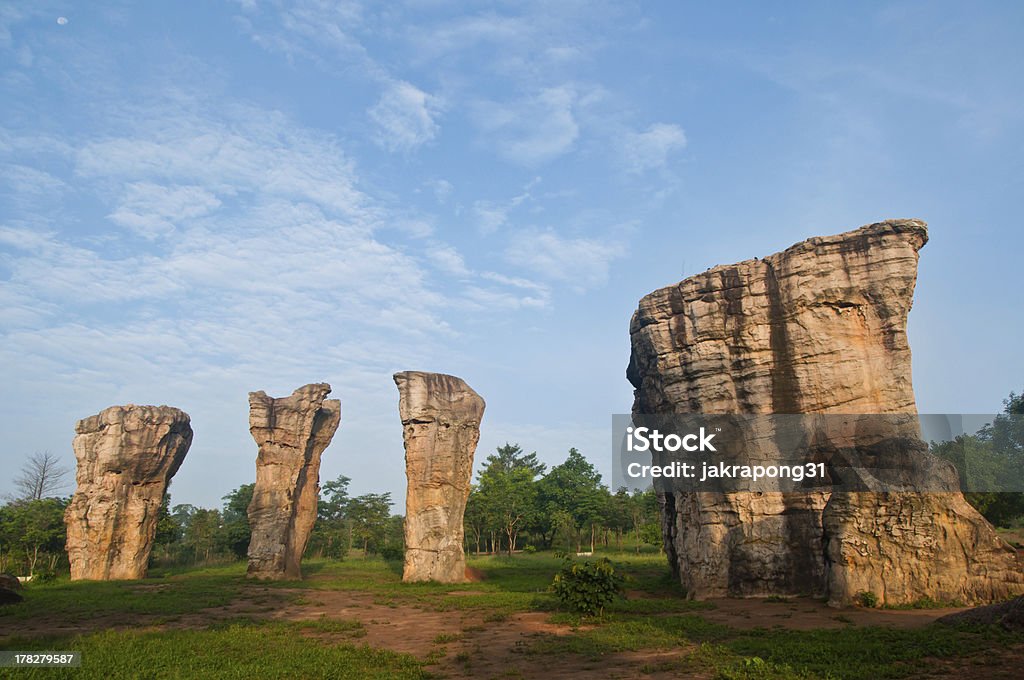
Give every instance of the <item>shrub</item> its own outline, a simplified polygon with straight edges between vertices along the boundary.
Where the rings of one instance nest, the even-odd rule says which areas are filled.
[[[57,575],[54,569],[44,569],[34,574],[33,582],[38,583],[51,583],[57,579]]]
[[[605,607],[613,601],[623,588],[624,578],[616,572],[610,560],[603,558],[593,561],[575,562],[569,557],[564,563],[559,573],[555,575],[551,589],[561,602],[573,610],[588,615],[602,615]]]
[[[854,601],[859,605],[866,608],[874,608],[878,606],[879,602],[878,596],[874,593],[869,591],[863,591],[858,593],[854,597]]]
[[[531,544],[528,544],[524,546],[523,551],[528,554],[533,554],[537,552],[537,547]]]
[[[404,545],[389,544],[382,547],[379,554],[385,561],[400,561],[404,560]]]

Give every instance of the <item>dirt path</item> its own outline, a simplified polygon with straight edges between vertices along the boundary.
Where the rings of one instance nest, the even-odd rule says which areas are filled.
[[[623,678],[678,678],[679,674],[656,670],[656,665],[679,658],[692,646],[669,651],[631,652],[607,655],[598,662],[574,655],[527,654],[527,648],[541,635],[569,635],[573,630],[568,626],[549,623],[550,614],[539,612],[519,613],[497,620],[486,612],[472,610],[439,612],[402,605],[386,605],[375,603],[373,595],[340,591],[291,591],[308,595],[309,603],[287,605],[271,618],[294,621],[315,621],[323,617],[359,620],[366,631],[356,642],[434,660],[429,669],[453,678]],[[694,674],[695,679],[709,676]]]

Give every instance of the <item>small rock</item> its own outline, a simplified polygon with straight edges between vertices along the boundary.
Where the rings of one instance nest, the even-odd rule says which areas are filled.
[[[1024,631],[1024,595],[1005,602],[979,607],[965,611],[947,615],[937,619],[938,623],[950,625],[985,625],[998,624],[1008,630],[1019,631]]]
[[[24,598],[19,593],[5,587],[0,587],[0,605],[16,604],[22,602]]]
[[[6,573],[0,573],[0,587],[10,590],[20,590],[22,587],[20,580],[16,576]]]

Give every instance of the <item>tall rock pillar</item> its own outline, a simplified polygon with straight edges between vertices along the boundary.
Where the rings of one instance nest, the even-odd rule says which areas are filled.
[[[65,512],[68,553],[72,580],[142,579],[146,575],[160,508],[168,483],[183,462],[193,437],[188,414],[173,407],[124,405],[110,407],[77,423],[73,447],[77,462],[77,488]]]
[[[838,235],[808,239],[772,256],[714,268],[643,297],[630,325],[632,351],[627,376],[635,388],[633,414],[916,414],[906,324],[916,282],[918,252],[928,240],[926,224],[918,220],[889,220]],[[692,597],[827,594],[834,605],[849,602],[858,591],[872,591],[882,603],[901,604],[924,598],[981,601],[1021,589],[1020,565],[984,519],[966,503],[955,485],[941,493],[916,493],[912,483],[895,493],[869,492],[853,493],[811,489],[786,493],[684,491],[669,479],[654,480],[661,504],[665,546],[674,569]],[[919,436],[915,423],[903,433],[912,441]],[[907,450],[909,457],[928,455]]]
[[[249,393],[250,415],[250,431],[257,444],[256,479],[252,500],[247,510],[252,534],[248,551],[248,577],[262,579],[301,579],[301,559],[316,519],[319,488],[319,472],[322,452],[329,444],[340,422],[341,401],[324,399],[331,391],[330,385],[321,383],[303,386],[284,398],[271,398],[261,391]]]
[[[485,401],[460,378],[442,374],[407,371],[393,375],[399,391],[399,410],[403,428],[408,483],[406,500],[404,581],[434,581],[452,583],[465,581],[464,530],[463,518],[470,489],[474,453],[479,437],[479,428],[485,407]]]

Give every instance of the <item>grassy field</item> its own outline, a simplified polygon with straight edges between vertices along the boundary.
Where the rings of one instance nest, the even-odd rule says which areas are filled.
[[[58,581],[28,587],[22,604],[0,607],[0,650],[79,650],[84,655],[81,669],[1,670],[11,677],[157,678],[278,678],[573,677],[576,673],[607,677],[800,678],[858,679],[956,676],[969,669],[978,677],[992,677],[1017,658],[1019,664],[1024,639],[995,627],[957,629],[930,622],[931,612],[833,611],[814,601],[798,599],[703,602],[687,601],[658,555],[612,555],[617,567],[628,576],[627,597],[614,603],[601,618],[586,618],[562,610],[547,589],[561,562],[548,554],[469,558],[484,578],[478,582],[455,585],[400,583],[400,565],[376,559],[307,562],[304,581],[248,583],[242,563],[205,569],[155,571],[147,580],[103,583]]]

